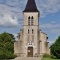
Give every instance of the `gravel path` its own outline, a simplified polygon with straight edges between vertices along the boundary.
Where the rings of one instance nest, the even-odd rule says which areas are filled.
[[[14,59],[11,60],[41,60],[41,58],[39,57],[18,57]]]

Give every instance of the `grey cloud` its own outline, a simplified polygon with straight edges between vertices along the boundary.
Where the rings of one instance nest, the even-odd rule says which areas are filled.
[[[44,17],[48,14],[52,13],[56,13],[56,12],[60,11],[60,0],[36,0],[37,2],[38,7],[41,13],[41,16]]]
[[[0,17],[0,26],[12,27],[14,27],[18,25],[17,18],[16,17],[12,18],[11,16],[6,14],[7,15],[1,16]]]
[[[50,23],[41,24],[41,27],[40,25],[41,29],[43,29],[44,31],[44,28],[46,32],[57,34],[59,34],[60,36],[60,24],[58,24],[54,22]]]
[[[60,28],[60,24],[55,24],[51,23],[47,23],[45,24],[41,24],[41,28],[51,29],[54,28]]]
[[[27,1],[28,0],[6,0],[5,4],[0,4],[0,15],[1,19],[0,20],[1,21],[0,24],[1,22],[0,26],[3,25],[4,27],[4,24],[2,24],[3,17],[1,16],[10,15],[10,16],[14,21],[15,22],[19,23],[18,24],[22,21],[19,20],[23,19],[23,15],[22,12],[25,8]],[[40,16],[43,17],[44,17],[49,14],[51,13],[55,13],[59,11],[60,9],[60,0],[36,0],[37,4],[37,6],[40,12]],[[14,17],[16,17],[17,19],[17,21],[12,18]],[[6,26],[10,26],[9,25],[8,23],[7,25],[5,21]],[[14,23],[13,24],[10,23],[13,27]],[[48,25],[50,28],[49,24]],[[5,20],[5,19],[4,18],[4,20]],[[6,21],[7,21],[7,20],[6,19]],[[52,25],[51,24],[51,26],[52,26]],[[44,26],[43,25],[43,27],[44,27]],[[54,26],[53,25],[53,27],[54,27]],[[46,28],[47,28],[47,27],[46,26]],[[12,16],[13,16],[13,17],[12,17]]]
[[[60,35],[60,28],[54,28],[56,29],[51,29],[50,32],[53,33]]]
[[[50,46],[56,41],[54,40],[49,40],[48,43],[49,41],[49,46]]]
[[[4,4],[0,4],[0,26],[9,27],[15,27],[19,25],[18,19],[20,19],[21,18],[22,20],[22,11],[21,13],[19,8],[14,8],[8,7],[8,6]]]

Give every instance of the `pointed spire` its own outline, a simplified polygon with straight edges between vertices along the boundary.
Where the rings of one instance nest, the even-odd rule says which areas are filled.
[[[22,12],[39,12],[36,5],[35,0],[28,0],[25,10]]]

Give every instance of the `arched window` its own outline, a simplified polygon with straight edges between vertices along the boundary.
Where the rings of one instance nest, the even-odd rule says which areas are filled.
[[[30,16],[27,18],[30,19]]]
[[[34,31],[32,28],[32,33],[33,35]]]
[[[30,15],[28,18],[28,25],[30,25]]]
[[[31,25],[33,25],[33,19],[34,19],[32,15],[31,20]]]
[[[33,19],[33,16],[30,18]]]
[[[28,28],[28,35],[30,31],[29,30]]]

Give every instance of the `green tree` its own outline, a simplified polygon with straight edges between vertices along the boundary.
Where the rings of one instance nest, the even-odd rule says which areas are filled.
[[[6,59],[14,58],[14,35],[13,35],[9,33],[5,32],[1,34],[0,35],[0,59],[3,59],[1,58]]]
[[[51,45],[50,49],[51,47],[51,54],[55,56],[57,57],[55,58],[60,58],[60,37],[59,35],[58,39],[56,39],[55,43]]]

